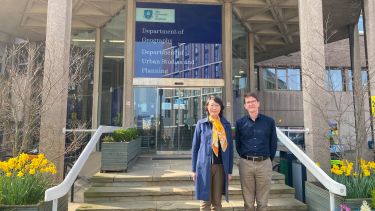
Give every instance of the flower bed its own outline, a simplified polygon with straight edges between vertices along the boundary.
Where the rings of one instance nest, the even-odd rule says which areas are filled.
[[[52,186],[52,175],[56,173],[56,168],[54,164],[45,158],[44,154],[39,154],[36,158],[31,158],[26,154],[21,154],[17,157],[8,159],[8,161],[0,162],[0,204],[5,205],[34,205],[43,201],[45,190]]]

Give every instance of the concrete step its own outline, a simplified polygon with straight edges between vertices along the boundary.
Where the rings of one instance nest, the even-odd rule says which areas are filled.
[[[175,210],[190,211],[199,210],[200,201],[196,200],[185,200],[181,201],[141,201],[121,202],[86,204],[81,205],[80,207],[75,210],[79,211],[131,211],[146,210],[150,211]],[[270,199],[268,205],[268,211],[307,211],[307,206],[301,202],[292,198],[287,199]],[[228,211],[236,211],[243,210],[243,200],[232,200],[228,203],[223,201],[223,210]]]
[[[172,171],[166,172],[155,172],[151,174],[148,172],[143,173],[139,171],[135,172],[123,173],[98,173],[93,176],[90,180],[92,186],[112,186],[133,187],[156,186],[162,186],[167,185],[171,186],[176,185],[192,185],[193,183],[191,176],[191,172],[185,171]],[[272,177],[272,184],[285,184],[285,176],[277,172],[273,172]],[[233,178],[230,184],[240,184],[238,169],[235,169],[233,173]]]
[[[84,196],[85,202],[96,202],[100,201],[104,202],[113,201],[131,201],[135,200],[150,201],[150,200],[157,201],[162,201],[166,200],[168,201],[189,200],[193,200],[195,195],[195,189],[193,185],[186,186],[184,185],[180,185],[176,186],[151,186],[123,187],[119,186],[115,187],[92,187],[85,191]],[[294,189],[284,184],[273,184],[271,187],[270,198],[294,198]],[[230,199],[242,199],[242,193],[240,185],[230,185],[229,189]]]

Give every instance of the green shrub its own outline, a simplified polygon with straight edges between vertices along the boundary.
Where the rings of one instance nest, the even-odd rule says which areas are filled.
[[[130,133],[131,139],[136,139],[138,136],[138,132],[137,128],[130,128],[126,130]]]
[[[103,138],[103,142],[129,142],[137,138],[138,136],[138,130],[135,128],[129,128],[127,129],[120,129],[113,131],[112,136],[107,137],[107,136]]]
[[[106,136],[102,139],[102,142],[106,143],[115,142],[114,138],[112,136],[108,135]]]
[[[372,204],[371,204],[374,209],[375,207],[375,187],[372,192]]]
[[[120,142],[123,141],[128,142],[137,138],[138,136],[138,132],[136,128],[129,128],[127,129],[123,129],[115,130],[112,135],[114,139],[116,142]]]

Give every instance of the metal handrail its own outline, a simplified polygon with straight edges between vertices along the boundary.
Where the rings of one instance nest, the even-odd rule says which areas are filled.
[[[47,189],[45,193],[45,197],[44,201],[53,201],[52,211],[57,211],[58,203],[58,199],[62,197],[67,194],[72,185],[92,152],[95,148],[98,141],[103,133],[110,133],[117,129],[120,129],[120,127],[106,126],[99,126],[98,128],[92,137],[71,169],[68,174],[63,181],[58,185]]]
[[[334,197],[335,193],[337,195],[346,196],[346,186],[342,184],[335,181],[320,168],[296,145],[278,128],[277,129],[277,136],[280,142],[281,142],[285,145],[284,146],[288,148],[290,152],[292,152],[297,158],[310,172],[323,186],[329,190],[330,196],[330,211],[334,211],[335,209],[335,204]]]

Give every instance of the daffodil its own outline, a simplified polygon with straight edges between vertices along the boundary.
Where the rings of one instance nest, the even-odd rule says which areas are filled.
[[[34,169],[30,169],[29,172],[30,175],[34,175],[36,172],[36,170]]]
[[[26,194],[23,194],[24,198],[7,194],[6,196],[2,197],[2,203],[6,203],[7,201],[12,203],[16,202],[23,203],[28,203],[32,204],[37,203],[43,198],[36,198],[31,196],[39,195],[43,197],[43,194],[47,188],[51,186],[52,178],[50,178],[51,175],[56,174],[56,168],[54,164],[45,158],[44,154],[37,155],[31,158],[26,154],[20,154],[18,157],[11,158],[7,161],[0,162],[0,190],[7,190],[3,192],[21,192]],[[36,200],[31,202],[25,202],[29,200]],[[16,185],[9,185],[14,184]]]
[[[21,170],[19,173],[18,171],[17,177],[23,177],[24,175],[24,174]]]

